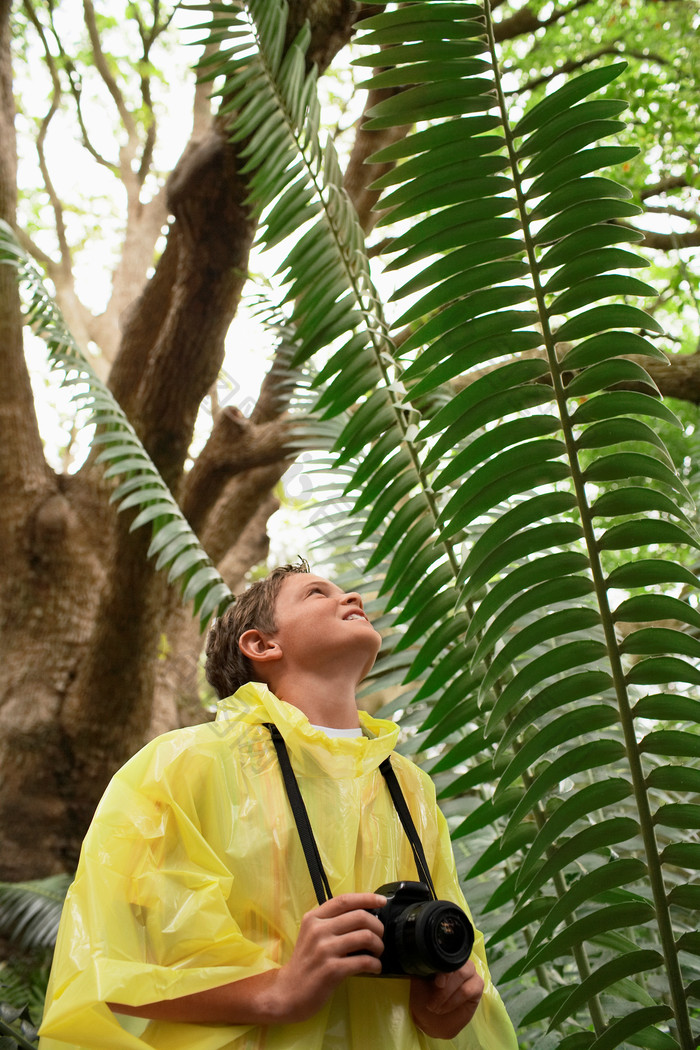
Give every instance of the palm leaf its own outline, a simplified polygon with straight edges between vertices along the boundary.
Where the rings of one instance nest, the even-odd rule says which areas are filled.
[[[344,428],[338,464],[359,457],[361,482],[351,481],[349,488],[361,489],[360,506],[373,504],[358,540],[365,543],[389,513],[411,493],[421,501],[421,515],[437,520],[438,511],[419,465],[414,443],[419,414],[402,407],[405,390],[367,258],[362,231],[343,187],[340,167],[331,141],[321,153],[318,144],[319,111],[315,91],[316,70],[305,71],[305,52],[310,36],[305,28],[283,56],[278,47],[280,27],[286,20],[286,3],[274,4],[278,24],[268,17],[270,4],[252,0],[235,9],[213,9],[213,24],[236,34],[237,47],[246,31],[248,44],[230,60],[222,49],[221,63],[207,66],[206,77],[224,76],[220,94],[231,117],[231,135],[240,145],[250,177],[250,204],[261,216],[261,241],[265,246],[277,245],[288,229],[298,234],[279,270],[287,285],[286,300],[293,303],[289,319],[298,342],[297,365],[328,345],[333,350],[318,371],[317,385],[325,384],[315,409],[331,419],[355,403],[355,410]],[[457,570],[450,542],[427,542],[421,530],[404,545],[428,570],[448,561]],[[368,470],[363,455],[368,443],[391,432],[393,445],[407,450],[380,474]],[[396,604],[401,605],[410,579],[396,567],[391,587]],[[273,125],[276,130],[267,150],[258,150],[254,143],[265,139]],[[431,577],[435,590],[442,586],[435,575]]]
[[[55,942],[62,907],[71,878],[65,875],[57,875],[40,880],[18,883],[0,883],[0,933],[23,950],[30,950],[39,947],[52,947]]]
[[[0,222],[0,262],[16,267],[20,285],[27,297],[26,322],[47,344],[50,367],[63,374],[63,385],[76,388],[72,399],[77,405],[90,410],[90,421],[96,428],[92,446],[102,449],[95,458],[97,463],[106,464],[104,479],[118,481],[109,497],[120,512],[132,507],[141,508],[129,527],[132,531],[146,525],[151,527],[153,537],[148,556],[159,554],[158,569],[170,565],[169,582],[180,584],[185,602],[194,600],[194,612],[198,613],[203,630],[211,616],[233,600],[231,593],[195,535],[126,416],[108,388],[94,372],[72,337],[55,302],[50,295],[32,262],[16,241],[10,227]]]
[[[684,728],[649,733],[642,713],[661,687],[671,695],[676,681],[696,682],[693,611],[675,586],[686,570],[656,551],[660,544],[698,545],[688,499],[656,430],[673,419],[639,360],[659,357],[657,322],[628,301],[649,287],[622,272],[641,262],[623,245],[636,239],[621,221],[640,210],[604,171],[634,152],[600,141],[617,133],[622,103],[602,95],[622,67],[595,68],[551,91],[513,126],[502,90],[488,4],[408,2],[361,21],[363,43],[374,49],[360,64],[386,68],[373,83],[404,86],[374,109],[367,130],[417,123],[416,132],[374,156],[398,164],[380,180],[382,221],[392,232],[390,271],[408,270],[394,300],[406,300],[394,324],[413,329],[397,350],[366,255],[362,234],[342,189],[335,151],[319,151],[315,74],[302,59],[308,34],[300,33],[288,58],[278,44],[286,7],[251,0],[222,15],[250,44],[221,67],[225,105],[252,177],[251,204],[262,216],[264,242],[278,245],[291,228],[301,231],[280,269],[299,339],[299,361],[321,352],[320,406],[327,420],[344,419],[334,450],[355,507],[348,535],[374,549],[372,571],[385,569],[380,592],[401,633],[386,664],[416,687],[403,720],[417,730],[411,746],[442,749],[433,769],[456,822],[457,842],[468,835],[503,878],[487,903],[494,943],[510,945],[514,957],[503,978],[554,968],[561,986],[527,1014],[560,1025],[562,1046],[694,1045],[684,981],[692,975],[694,895],[683,888],[666,829],[696,835],[696,804],[660,784],[681,784],[677,755],[697,760],[693,734]],[[610,856],[635,862],[631,888],[651,887],[644,900],[600,897],[601,871]],[[622,641],[617,626],[636,612],[649,624],[659,611],[671,611],[682,629],[648,627]],[[625,604],[617,592],[661,582],[673,602]],[[667,1006],[651,1006],[640,981],[656,982]],[[546,931],[531,951],[526,946],[534,916]],[[456,397],[444,384],[466,376]],[[673,733],[692,739],[684,751]],[[636,390],[609,389],[632,381]],[[484,862],[470,864],[476,880]]]
[[[694,627],[693,608],[673,597],[632,599],[617,606],[610,602],[603,551],[633,549],[664,539],[698,543],[678,500],[688,500],[657,435],[636,417],[670,418],[645,370],[617,356],[628,341],[650,357],[657,351],[638,331],[659,331],[655,322],[636,307],[600,299],[648,293],[648,287],[613,271],[630,260],[612,248],[606,266],[599,256],[609,237],[604,225],[637,210],[611,180],[586,176],[612,158],[597,142],[618,127],[589,95],[615,77],[614,67],[587,73],[554,92],[511,128],[500,87],[486,4],[486,23],[478,30],[496,75],[456,118],[440,126],[440,145],[456,164],[461,155],[465,179],[473,170],[471,158],[486,154],[471,143],[482,136],[514,187],[511,196],[499,180],[482,210],[445,197],[433,201],[442,210],[416,222],[393,243],[403,265],[425,255],[428,236],[442,257],[427,268],[439,280],[399,319],[403,323],[426,316],[402,347],[409,402],[465,369],[489,367],[491,372],[465,388],[422,429],[425,468],[448,462],[432,485],[445,493],[440,519],[442,536],[461,537],[468,526],[484,518],[491,523],[468,551],[460,577],[470,595],[495,576],[494,598],[484,597],[469,632],[480,639],[473,660],[489,660],[481,686],[482,707],[490,712],[487,736],[519,749],[500,780],[494,800],[475,810],[460,828],[460,835],[499,817],[495,800],[517,779],[561,756],[563,763],[594,725],[593,711],[600,711],[600,726],[623,731],[631,778],[581,786],[548,816],[540,802],[552,790],[542,786],[528,799],[541,830],[520,871],[523,890],[533,893],[546,873],[561,896],[566,855],[580,857],[579,837],[589,848],[626,840],[632,827],[642,829],[645,876],[654,888],[653,926],[657,926],[682,1045],[690,1045],[690,1026],[674,940],[684,915],[669,910],[654,828],[666,820],[693,833],[694,811],[654,805],[639,756],[642,743],[631,715],[634,684],[696,679],[692,667],[676,657],[657,657],[660,650],[696,655],[691,638],[644,633],[631,647],[653,654],[628,670],[613,625],[623,619],[655,620],[667,612]],[[526,505],[554,485],[573,501],[551,521],[579,525],[580,532],[559,548],[583,559],[574,573],[539,578],[522,559],[548,550],[534,545],[521,529],[505,560],[499,520],[512,519],[514,497]],[[435,181],[433,161],[420,131],[413,137],[374,158],[407,157],[385,181],[405,186],[382,198],[386,223],[419,215]],[[562,676],[591,665],[597,661],[607,684],[595,708],[554,696]],[[401,37],[403,27],[415,41],[414,5],[367,20],[367,42],[386,43]],[[514,215],[487,240],[501,240],[500,271],[459,248],[454,233],[464,232],[464,244],[485,240],[481,217]],[[544,344],[543,360],[503,363],[494,337],[526,335],[533,320],[532,346]],[[519,710],[533,712],[528,695],[536,685],[550,692],[540,703],[536,734],[524,745],[508,731]],[[583,828],[593,811],[613,809],[633,796],[638,819],[616,827],[604,821],[602,837]],[[653,521],[620,522],[640,500],[629,480],[640,479],[651,494]],[[574,954],[581,978],[587,980],[586,922],[595,940],[589,897],[583,896],[582,937]],[[587,1004],[602,1043],[626,1026],[605,1025],[596,992]],[[462,20],[465,39],[475,11],[444,5],[434,21]],[[537,406],[554,400],[559,423],[540,427]],[[373,127],[384,127],[401,104],[395,99],[377,110]],[[607,392],[608,385],[631,380],[644,383],[648,392]],[[455,68],[456,98],[479,92]],[[421,63],[423,40],[403,50],[403,61]],[[593,624],[600,624],[600,642],[566,641],[566,634],[589,636]],[[555,935],[551,958],[572,950],[564,935]],[[572,599],[594,593],[597,609],[572,606]],[[436,97],[422,88],[412,89],[412,107]],[[532,389],[546,372],[552,385],[547,397]],[[563,610],[533,621],[532,613],[564,602]],[[470,115],[479,110],[499,110],[490,123]],[[526,260],[527,278],[503,264]],[[508,307],[529,301],[536,315]],[[575,343],[562,362],[557,344]],[[419,284],[414,277],[401,294],[414,294]],[[413,83],[410,68],[401,69],[402,83]],[[614,486],[593,505],[602,485]],[[611,736],[616,763],[623,757]],[[516,795],[515,812],[526,813]],[[478,575],[479,560],[489,573]]]

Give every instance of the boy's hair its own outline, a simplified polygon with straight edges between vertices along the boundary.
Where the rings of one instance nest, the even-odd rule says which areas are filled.
[[[276,631],[275,605],[283,581],[290,574],[307,574],[311,571],[306,560],[299,558],[298,564],[289,564],[276,567],[265,578],[254,583],[230,605],[222,615],[213,622],[206,639],[206,677],[221,699],[234,694],[239,687],[257,678],[253,664],[239,649],[239,640],[247,630],[256,629],[268,633]]]

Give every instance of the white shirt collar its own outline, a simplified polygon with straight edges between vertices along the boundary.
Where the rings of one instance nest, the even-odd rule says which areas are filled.
[[[344,738],[354,738],[361,737],[364,735],[361,727],[341,729],[316,725],[312,724],[312,728],[319,730],[324,733],[329,737]]]

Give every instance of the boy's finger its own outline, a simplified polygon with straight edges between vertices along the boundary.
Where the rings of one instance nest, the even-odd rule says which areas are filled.
[[[329,918],[356,910],[366,910],[383,907],[387,902],[387,898],[382,895],[371,892],[369,893],[346,893],[330,899],[316,909],[316,914],[321,918]]]
[[[448,1013],[463,1006],[469,1002],[479,1003],[483,992],[483,981],[476,972],[465,975],[458,976],[459,972],[451,975],[446,984],[434,997],[430,1007],[433,1011],[439,1014]]]
[[[375,937],[382,941],[384,928],[378,917],[362,909],[348,912],[335,916],[327,916],[321,919],[321,924],[318,928],[321,934],[328,932],[341,937],[352,932],[363,934],[370,933]]]

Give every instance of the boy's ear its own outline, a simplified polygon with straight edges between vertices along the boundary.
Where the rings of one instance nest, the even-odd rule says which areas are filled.
[[[283,654],[280,644],[257,629],[249,629],[242,634],[239,639],[239,647],[244,656],[254,662],[267,662],[279,660]]]

